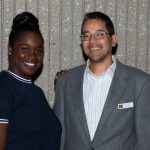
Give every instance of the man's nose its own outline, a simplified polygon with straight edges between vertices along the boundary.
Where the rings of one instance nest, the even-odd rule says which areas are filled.
[[[94,34],[90,35],[90,37],[89,42],[92,43],[97,41]]]

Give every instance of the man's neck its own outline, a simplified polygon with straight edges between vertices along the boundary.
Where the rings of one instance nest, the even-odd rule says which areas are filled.
[[[112,59],[109,59],[109,60],[96,63],[91,63],[93,62],[90,63],[89,68],[93,73],[94,74],[97,76],[101,75],[103,73],[111,66],[113,62]]]

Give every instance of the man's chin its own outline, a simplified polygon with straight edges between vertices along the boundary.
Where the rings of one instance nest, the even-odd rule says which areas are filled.
[[[104,61],[106,59],[103,57],[99,58],[93,58],[89,60],[93,63],[99,63]]]

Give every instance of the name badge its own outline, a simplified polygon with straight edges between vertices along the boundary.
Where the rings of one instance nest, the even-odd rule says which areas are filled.
[[[127,102],[129,103],[124,103],[118,104],[118,109],[123,109],[130,108],[134,107],[133,102]]]

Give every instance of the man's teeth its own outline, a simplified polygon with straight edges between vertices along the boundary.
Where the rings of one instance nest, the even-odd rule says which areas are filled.
[[[94,47],[96,48],[91,48],[91,50],[98,50],[100,48]]]
[[[30,63],[25,62],[26,65],[30,66],[34,66],[36,64]]]

